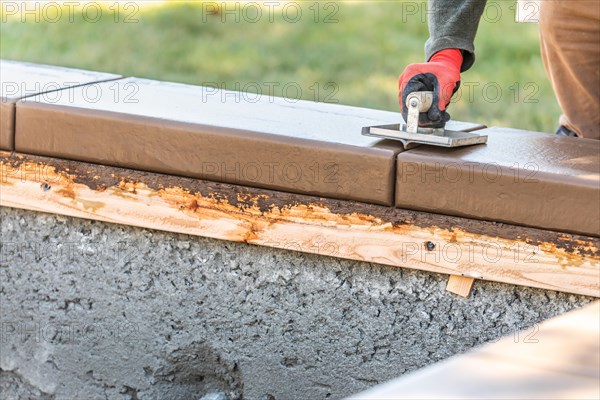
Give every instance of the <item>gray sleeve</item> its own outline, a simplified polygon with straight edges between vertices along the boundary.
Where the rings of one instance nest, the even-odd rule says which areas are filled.
[[[425,45],[425,52],[428,61],[437,51],[449,48],[457,48],[462,50],[463,56],[463,64],[461,68],[461,72],[468,70],[473,64],[475,60],[474,47],[474,41],[480,19],[484,10],[486,4],[486,0],[429,0],[428,10],[429,16],[429,28],[430,36]]]

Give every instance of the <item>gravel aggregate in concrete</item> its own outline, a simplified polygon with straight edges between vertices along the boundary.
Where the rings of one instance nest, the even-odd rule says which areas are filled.
[[[1,207],[0,313],[1,317],[0,386],[3,399],[242,399],[272,400],[341,398],[524,328],[534,334],[535,323],[589,303],[592,298],[491,282],[476,282],[468,300],[445,291],[446,275],[164,232]]]

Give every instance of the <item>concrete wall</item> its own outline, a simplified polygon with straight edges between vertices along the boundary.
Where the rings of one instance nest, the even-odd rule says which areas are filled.
[[[319,256],[11,209],[1,208],[2,256],[0,267],[1,315],[0,389],[4,398],[109,399],[146,399],[215,398],[275,400],[294,399],[334,399],[346,396],[533,324],[589,302],[592,298],[486,282],[476,282],[470,299],[463,299],[445,291],[447,276]]]

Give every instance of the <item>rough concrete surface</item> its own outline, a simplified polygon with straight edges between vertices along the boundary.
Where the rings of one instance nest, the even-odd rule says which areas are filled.
[[[1,208],[2,249],[0,266],[1,304],[0,388],[3,399],[253,399],[268,400],[341,398],[523,328],[592,301],[586,297],[487,282],[476,282],[469,300],[444,291],[448,276],[307,254],[12,209]]]

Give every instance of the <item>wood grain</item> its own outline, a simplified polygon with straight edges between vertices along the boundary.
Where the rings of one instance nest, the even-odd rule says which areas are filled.
[[[471,291],[474,282],[474,278],[454,275],[450,275],[448,281],[446,289],[448,291],[459,295],[463,297],[468,297]]]
[[[501,339],[398,378],[351,397],[354,400],[446,399],[596,399],[600,398],[600,343],[598,339],[600,332],[600,302],[597,301],[580,309],[569,312],[521,331],[517,329]]]
[[[15,153],[0,152],[0,205],[160,230],[234,241],[441,273],[600,297],[600,242],[598,238],[399,209],[349,201],[334,200],[98,165]]]

